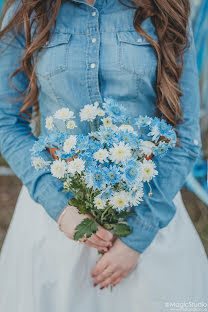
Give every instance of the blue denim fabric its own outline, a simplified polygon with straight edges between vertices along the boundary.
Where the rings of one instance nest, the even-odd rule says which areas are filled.
[[[120,4],[118,0],[96,0],[94,7],[81,0],[63,2],[58,15],[56,29],[50,40],[34,58],[39,89],[39,101],[41,117],[41,131],[43,136],[47,133],[44,127],[45,118],[63,106],[67,106],[76,113],[85,105],[90,103],[101,102],[104,97],[112,96],[125,106],[133,116],[143,115],[156,116],[155,103],[156,96],[154,88],[156,78],[157,58],[153,48],[133,27],[134,10]],[[183,185],[188,174],[192,168],[199,153],[201,144],[199,124],[199,87],[192,31],[190,30],[190,45],[185,54],[185,61],[183,74],[180,84],[183,93],[181,104],[184,116],[184,120],[177,128],[181,142],[180,146],[168,152],[165,158],[156,161],[159,174],[151,183],[153,191],[153,197],[148,197],[148,186],[142,204],[133,208],[136,213],[127,220],[132,229],[132,233],[127,237],[121,239],[126,245],[142,253],[150,244],[159,230],[167,225],[174,216],[176,208],[172,201]],[[52,177],[50,173],[37,171],[31,166],[30,151],[36,139],[31,133],[29,123],[20,117],[18,113],[22,103],[10,102],[8,98],[17,97],[18,93],[9,86],[9,76],[15,69],[24,51],[25,40],[24,33],[17,37],[7,49],[3,50],[9,39],[5,38],[0,44],[2,52],[0,59],[0,150],[16,174],[27,187],[32,198],[43,206],[49,215],[55,220],[66,206],[68,200],[73,194],[62,194],[62,182]],[[13,80],[14,86],[23,91],[29,82],[24,73],[20,73]],[[149,18],[143,24],[144,30],[157,41],[157,35]],[[73,133],[86,133],[90,130],[85,123],[81,123],[77,120],[78,126]],[[12,16],[14,7],[4,20],[4,26]]]

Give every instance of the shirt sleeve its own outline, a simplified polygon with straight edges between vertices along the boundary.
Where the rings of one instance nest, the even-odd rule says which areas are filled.
[[[135,214],[128,218],[128,223],[132,229],[132,233],[128,236],[124,238],[120,238],[123,242],[131,248],[141,253],[149,246],[160,229],[166,227],[175,215],[176,209],[173,200],[176,195],[181,189],[185,182],[188,175],[192,169],[200,151],[201,146],[201,142],[199,120],[200,100],[198,74],[197,70],[194,41],[191,27],[189,33],[189,46],[184,55],[184,69],[180,84],[183,95],[181,98],[181,104],[184,121],[177,126],[178,136],[180,140],[180,145],[171,150],[162,158],[154,160],[157,166],[158,174],[150,183],[152,188],[153,196],[148,196],[149,189],[147,184],[144,188],[144,201],[139,205],[133,208]]]
[[[22,183],[26,186],[33,200],[43,206],[48,214],[55,220],[57,221],[59,215],[67,205],[69,200],[73,195],[72,193],[62,194],[62,182],[51,175],[49,171],[36,171],[31,162],[31,153],[30,151],[36,139],[31,132],[30,123],[20,117],[19,112],[22,105],[22,101],[14,101],[20,94],[10,86],[9,79],[11,75],[19,66],[21,59],[24,54],[24,36],[20,34],[8,45],[12,38],[11,34],[7,34],[0,42],[0,152],[17,176],[21,179]],[[28,80],[25,74],[21,72],[11,81],[17,89],[24,92],[28,85]],[[3,23],[2,28],[6,25],[10,18],[14,8],[11,9],[5,17]],[[47,158],[49,156],[43,151],[43,158]]]

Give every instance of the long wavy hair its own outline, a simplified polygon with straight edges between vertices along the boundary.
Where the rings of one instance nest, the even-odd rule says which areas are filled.
[[[183,71],[184,63],[184,52],[188,45],[187,27],[189,18],[190,10],[189,0],[129,0],[129,5],[118,0],[121,3],[135,10],[134,19],[133,21],[135,30],[148,40],[155,50],[158,59],[157,76],[155,87],[156,97],[156,105],[158,114],[163,116],[169,123],[175,126],[183,119],[180,103],[180,98],[182,94],[179,86],[179,82]],[[26,41],[25,46],[25,53],[21,60],[20,66],[15,72],[11,73],[10,82],[12,86],[12,78],[20,72],[24,72],[29,80],[29,84],[26,90],[22,93],[23,99],[23,104],[19,113],[27,113],[29,108],[33,107],[36,112],[38,112],[38,89],[33,58],[34,53],[40,50],[49,39],[51,30],[55,24],[58,13],[63,0],[21,0],[14,14],[7,25],[0,31],[0,40],[8,33],[13,33],[16,37],[24,28],[24,33]],[[158,42],[154,41],[142,28],[142,22],[150,17],[156,31],[158,38]],[[2,20],[10,7],[17,0],[7,0],[3,11]],[[31,29],[35,24],[35,36],[31,34]]]

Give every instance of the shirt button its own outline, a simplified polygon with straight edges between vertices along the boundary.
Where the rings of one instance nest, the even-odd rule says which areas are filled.
[[[92,16],[96,16],[96,11],[93,11],[92,14]]]
[[[99,103],[100,102],[96,101],[94,103],[95,106],[99,105]]]
[[[140,38],[136,40],[138,41],[137,42],[141,43],[142,41],[142,39]]]
[[[194,141],[194,145],[198,145],[199,144],[198,140],[195,139]]]
[[[92,38],[92,43],[95,43],[96,42],[96,38]]]
[[[93,63],[89,66],[93,69],[94,69],[96,65],[94,64],[96,63]]]

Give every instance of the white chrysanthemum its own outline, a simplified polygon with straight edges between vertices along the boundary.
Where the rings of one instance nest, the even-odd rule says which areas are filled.
[[[85,161],[83,161],[83,160],[79,158],[75,158],[75,159],[69,162],[68,165],[68,171],[71,175],[75,175],[73,174],[77,173],[81,174],[85,169]]]
[[[75,135],[71,135],[64,143],[63,149],[65,153],[70,153],[72,148],[74,148],[76,144],[76,137]]]
[[[112,121],[113,120],[109,117],[105,117],[107,118],[103,118],[102,121],[104,126],[107,127],[112,127],[113,126]]]
[[[66,125],[67,128],[70,129],[75,129],[73,128],[77,127],[75,121],[73,120],[69,120]]]
[[[58,159],[60,160],[55,160],[51,166],[51,172],[53,176],[59,179],[64,178],[64,177],[66,170],[66,162],[63,160],[62,160]]]
[[[122,163],[128,160],[131,156],[131,149],[129,145],[124,143],[125,142],[120,142],[119,144],[113,143],[114,147],[110,148],[109,152],[110,152],[109,158],[114,162],[117,164],[120,162],[122,162]]]
[[[32,164],[35,168],[35,169],[39,170],[37,169],[42,169],[51,164],[50,163],[49,161],[45,161],[42,157],[33,157],[32,160]]]
[[[156,140],[158,137],[160,133],[159,129],[157,125],[153,126],[150,133],[152,136],[152,140],[155,141],[156,141]]]
[[[153,152],[153,148],[155,145],[153,142],[149,141],[142,141],[140,147],[139,146],[139,151],[143,154],[147,156],[150,156]]]
[[[141,172],[142,181],[144,182],[148,182],[154,177],[159,173],[157,172],[159,171],[155,170],[156,166],[154,162],[152,160],[148,160],[144,159],[140,166]]]
[[[125,131],[126,130],[130,133],[132,133],[136,135],[137,135],[137,133],[131,125],[122,125],[118,128],[121,130]]]
[[[57,110],[54,115],[55,118],[57,119],[64,120],[64,121],[69,119],[74,118],[74,112],[69,110],[68,108],[62,108],[58,110]]]
[[[97,114],[99,117],[103,117],[105,115],[105,111],[103,109],[99,108],[97,110]]]
[[[137,189],[134,193],[134,194],[129,196],[129,197],[130,206],[135,206],[139,205],[142,200],[143,202],[144,191],[143,193],[143,188],[141,187]]]
[[[109,199],[109,203],[112,207],[113,208],[119,211],[121,211],[128,207],[129,203],[129,193],[128,193],[124,191],[119,191],[121,192],[115,192]]]
[[[101,162],[99,163],[103,163],[105,160],[106,162],[109,154],[107,150],[105,149],[101,149],[101,148],[96,152],[94,153],[93,157],[95,160]]]
[[[107,200],[104,200],[98,196],[96,196],[94,200],[94,203],[97,209],[101,209],[101,210],[105,209],[106,201]]]
[[[54,117],[50,116],[46,118],[45,126],[48,130],[52,130],[54,127],[53,118]]]
[[[81,121],[93,121],[96,117],[98,115],[99,109],[97,106],[98,105],[88,104],[87,105],[86,104],[82,110],[81,108],[80,114],[79,112]]]

